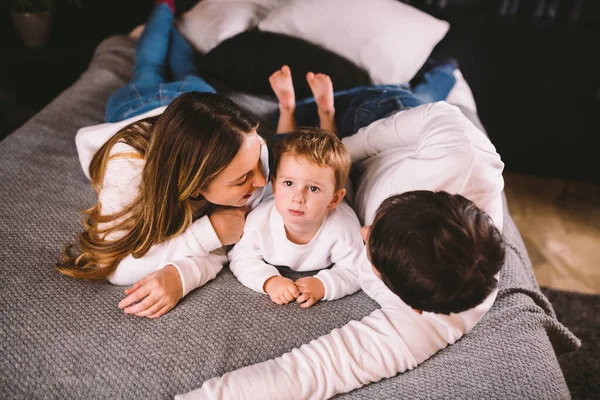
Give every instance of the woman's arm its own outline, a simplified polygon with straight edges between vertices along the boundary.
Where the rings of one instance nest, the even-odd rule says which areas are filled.
[[[190,257],[179,260],[172,263],[177,269],[181,278],[183,287],[183,297],[192,290],[202,286],[209,281],[214,279],[221,270],[224,264],[228,262],[227,256],[225,248],[221,248],[212,252],[208,255],[204,257]]]
[[[151,247],[148,252],[141,257],[135,258],[130,254],[123,259],[109,278],[110,282],[117,285],[133,285],[124,292],[128,295],[118,305],[127,312],[142,316],[160,316],[174,306],[181,297],[215,277],[227,260],[226,255],[212,252],[222,247],[221,239],[213,226],[213,221],[222,236],[228,242],[236,241],[242,233],[246,209],[220,209],[209,216],[204,216],[195,221],[181,234]],[[107,166],[99,198],[103,214],[113,214],[119,212],[137,198],[144,161],[140,157],[127,156],[133,151],[128,145],[118,143],[114,146],[113,155]],[[124,232],[112,232],[106,238],[110,240],[118,240]],[[167,310],[158,315],[149,313],[161,304]],[[130,306],[139,301],[135,306]]]
[[[174,259],[168,259],[159,263],[154,263],[155,259],[149,259],[152,261],[148,262],[143,258],[136,259],[129,255],[120,263],[116,271],[109,277],[109,281],[114,285],[132,285],[149,275],[169,265],[173,265],[176,269],[181,283],[182,291],[181,298],[196,288],[201,286],[209,280],[215,278],[206,279],[202,278],[206,273],[210,274],[214,271],[219,272],[228,259],[224,250],[218,249],[213,252],[198,256],[189,255]],[[162,257],[156,257],[157,260]]]
[[[177,236],[152,246],[148,252],[141,257],[135,258],[130,255],[124,258],[111,278],[111,282],[124,285],[131,284],[146,275],[159,269],[170,261],[192,256],[204,256],[223,246],[208,216],[203,216],[192,223],[184,232]],[[116,214],[133,202],[138,197],[142,173],[145,161],[138,156],[130,146],[122,143],[118,143],[113,146],[111,158],[107,165],[101,189],[98,196],[98,200],[101,205],[101,213],[105,215]],[[112,240],[119,240],[125,232],[111,232],[105,239]],[[105,224],[100,224],[99,228],[103,229],[109,226],[117,224],[127,216],[118,219]]]
[[[109,278],[110,282],[116,285],[130,285],[149,274],[169,264],[173,264],[176,260],[180,260],[187,257],[207,256],[210,252],[222,247],[221,243],[212,226],[207,215],[191,223],[193,224],[181,234],[163,242],[153,245],[146,254],[138,258],[134,258],[131,254],[124,258],[119,264],[117,268]],[[194,269],[191,264],[187,263],[181,268],[187,270]]]
[[[125,291],[126,297],[117,306],[125,311],[123,312],[151,318],[156,318],[163,315],[176,305],[178,301],[190,291],[214,279],[227,259],[224,249],[220,249],[203,257],[190,257],[176,261],[146,276]]]
[[[235,243],[242,234],[247,207],[238,208],[219,208],[209,216],[203,216],[195,221],[180,235],[154,245],[143,256],[136,258],[130,254],[123,259],[109,278],[110,282],[117,285],[131,285],[150,274],[168,265],[175,265],[182,278],[183,295],[197,287],[196,280],[190,277],[201,275],[204,262],[180,262],[188,257],[202,257],[226,245]],[[108,163],[99,197],[102,214],[115,214],[134,201],[138,194],[144,162],[142,158],[136,157],[132,148],[122,143],[118,143],[113,146],[112,156]],[[110,240],[118,240],[124,232],[113,232],[106,237]],[[108,223],[115,224],[119,220]]]

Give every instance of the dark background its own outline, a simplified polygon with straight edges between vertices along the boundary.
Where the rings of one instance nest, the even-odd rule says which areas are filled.
[[[600,2],[592,0],[415,0],[405,1],[451,23],[450,31],[433,52],[433,56],[456,58],[465,77],[473,91],[481,119],[506,164],[506,171],[596,183],[600,182],[600,77]],[[96,45],[111,34],[128,33],[133,27],[144,22],[153,7],[154,1],[83,0],[81,9],[64,0],[56,0],[53,28],[49,44],[41,50],[27,49],[15,33],[8,9],[2,6],[0,19],[0,139],[12,132],[76,80],[87,67]],[[195,0],[177,1],[178,14],[192,6]]]

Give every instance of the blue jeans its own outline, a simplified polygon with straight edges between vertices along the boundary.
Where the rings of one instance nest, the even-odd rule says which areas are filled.
[[[111,95],[106,105],[106,122],[115,122],[138,115],[158,107],[167,105],[180,94],[193,91],[214,93],[215,89],[204,80],[198,76],[194,61],[194,50],[173,25],[173,13],[167,5],[163,3],[154,9],[136,46],[136,53],[134,73],[131,81]],[[174,81],[167,82],[170,73]]]
[[[413,91],[417,97],[425,103],[430,103],[445,100],[456,83],[456,78],[453,73],[457,67],[456,64],[452,64],[448,63],[435,66],[425,73],[423,77],[422,82],[414,87]]]
[[[425,104],[408,90],[403,89],[398,85],[375,85],[371,86],[362,86],[334,93],[334,101],[336,112],[336,122],[339,138],[351,135],[361,128],[370,124],[375,121],[386,117],[398,111]],[[313,97],[296,102],[295,118],[297,126],[319,126],[319,120],[317,106]],[[275,127],[279,117],[279,113],[277,110],[273,121]]]

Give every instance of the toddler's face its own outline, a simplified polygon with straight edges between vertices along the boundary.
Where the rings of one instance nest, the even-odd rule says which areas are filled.
[[[316,166],[308,162],[305,158],[292,155],[285,154],[281,157],[277,172],[277,176],[273,185],[275,204],[286,225],[320,226],[328,211],[337,205],[335,193],[335,178],[333,168]]]

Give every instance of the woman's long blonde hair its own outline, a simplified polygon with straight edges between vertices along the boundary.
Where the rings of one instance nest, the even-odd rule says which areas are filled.
[[[91,161],[89,170],[93,186],[99,194],[101,190],[107,165],[112,156],[140,156],[145,160],[138,196],[122,210],[114,214],[103,215],[101,202],[84,211],[84,230],[79,236],[78,244],[65,247],[60,261],[56,266],[58,271],[71,277],[98,280],[105,279],[114,271],[121,260],[131,253],[136,258],[142,257],[154,245],[181,234],[192,222],[193,215],[190,198],[199,188],[203,190],[232,160],[239,151],[245,135],[253,131],[258,125],[257,121],[226,97],[210,93],[190,92],[174,99],[161,116],[138,121],[122,129],[100,148]],[[137,154],[110,154],[115,143],[125,143],[135,150]],[[213,205],[205,201],[201,208],[200,214],[208,214]],[[118,240],[106,240],[112,232],[126,232]]]

